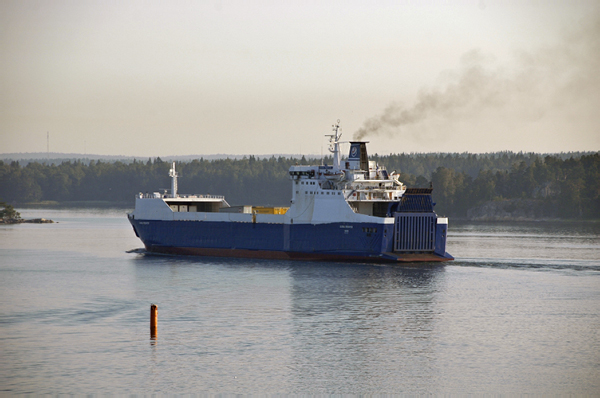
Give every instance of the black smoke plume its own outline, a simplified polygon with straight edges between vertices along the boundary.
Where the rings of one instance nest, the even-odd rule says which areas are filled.
[[[566,33],[562,42],[533,52],[517,52],[514,68],[499,67],[494,59],[477,50],[473,50],[463,55],[458,68],[446,74],[444,83],[429,89],[421,89],[414,104],[407,106],[400,103],[392,103],[379,115],[367,119],[359,130],[354,133],[354,140],[360,140],[368,136],[382,134],[395,135],[410,127],[433,120],[443,123],[467,122],[491,111],[506,115],[506,108],[510,117],[524,122],[541,119],[547,114],[577,103],[593,108],[594,102],[600,108],[600,13],[596,12],[579,26]],[[600,127],[600,117],[596,116],[590,121]]]

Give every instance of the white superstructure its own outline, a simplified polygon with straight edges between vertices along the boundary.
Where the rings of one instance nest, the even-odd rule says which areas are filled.
[[[393,218],[389,212],[389,205],[400,200],[406,188],[394,173],[388,174],[385,168],[368,159],[366,148],[366,142],[350,142],[349,158],[342,162],[340,152],[341,137],[339,121],[333,127],[334,134],[330,135],[330,149],[333,154],[333,164],[318,166],[292,166],[289,171],[290,177],[293,181],[293,186],[291,206],[289,212],[289,217],[297,222],[317,223],[322,222],[330,222],[342,216],[349,221],[364,222],[387,222],[380,218],[389,218],[393,223]],[[375,217],[368,220],[362,216]]]
[[[292,181],[292,197],[289,209],[281,214],[262,214],[256,211],[241,213],[223,210],[230,207],[223,196],[207,195],[179,195],[177,191],[177,174],[174,161],[169,174],[172,179],[171,194],[163,194],[156,192],[151,195],[138,194],[135,209],[131,215],[135,218],[151,218],[157,220],[193,220],[278,223],[287,224],[316,224],[336,222],[366,222],[386,224],[395,222],[388,206],[400,200],[406,188],[394,173],[388,174],[385,168],[368,159],[366,151],[366,142],[350,142],[350,151],[347,159],[342,161],[340,149],[341,128],[338,120],[330,136],[330,150],[333,155],[333,164],[316,166],[292,166],[289,170],[289,176]]]

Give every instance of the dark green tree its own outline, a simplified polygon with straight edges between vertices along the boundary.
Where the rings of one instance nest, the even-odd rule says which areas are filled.
[[[13,206],[4,202],[0,202],[0,218],[3,219],[19,219],[21,218],[20,213],[15,210]]]

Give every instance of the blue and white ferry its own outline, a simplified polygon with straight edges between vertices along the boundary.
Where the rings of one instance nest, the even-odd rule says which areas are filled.
[[[445,250],[448,224],[448,218],[438,217],[434,211],[430,188],[407,189],[394,173],[388,173],[385,168],[368,159],[365,141],[351,141],[348,158],[342,160],[340,156],[341,131],[338,119],[330,136],[330,150],[333,154],[333,165],[302,166],[298,165],[290,167],[289,176],[292,182],[292,195],[290,208],[274,208],[246,206],[230,206],[223,196],[207,195],[180,195],[177,191],[177,175],[174,162],[170,173],[172,185],[170,194],[156,192],[136,196],[135,209],[128,216],[135,232],[149,252],[206,256],[373,262],[425,262],[454,260]]]

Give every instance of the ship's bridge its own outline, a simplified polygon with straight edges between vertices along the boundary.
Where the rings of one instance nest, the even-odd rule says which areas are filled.
[[[291,166],[289,170],[289,175],[292,180],[314,178],[318,175],[317,166],[301,166],[297,165],[295,166]]]

